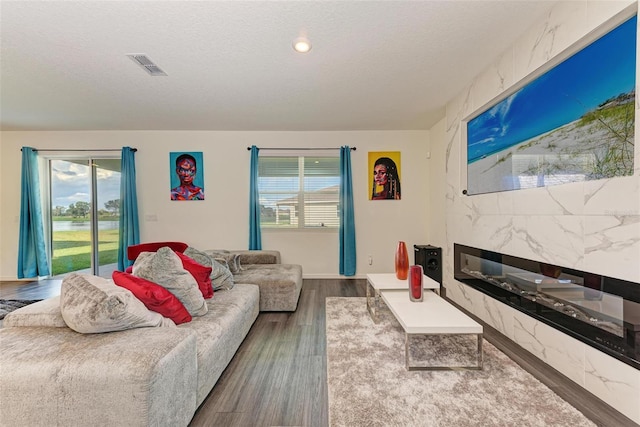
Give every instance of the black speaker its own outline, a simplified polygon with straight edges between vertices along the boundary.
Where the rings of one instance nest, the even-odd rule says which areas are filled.
[[[414,245],[414,255],[415,265],[421,265],[423,268],[424,274],[442,285],[442,248],[429,245]]]

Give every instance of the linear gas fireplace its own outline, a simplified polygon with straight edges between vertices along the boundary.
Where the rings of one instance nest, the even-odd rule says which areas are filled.
[[[640,370],[640,284],[595,274],[457,244],[454,244],[454,278],[508,305]]]

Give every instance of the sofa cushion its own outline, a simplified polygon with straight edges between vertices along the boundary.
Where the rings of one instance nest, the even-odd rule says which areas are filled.
[[[275,250],[263,250],[232,250],[231,252],[239,255],[239,259],[242,266],[246,266],[252,264],[280,264],[281,262],[280,252]]]
[[[233,275],[226,264],[226,261],[221,262],[214,259],[205,252],[199,250],[189,246],[185,251],[184,254],[192,258],[203,265],[212,267],[212,271],[210,276],[212,280],[212,286],[214,291],[231,289],[234,285]]]
[[[72,273],[63,280],[61,288],[60,305],[62,316],[69,327],[77,332],[84,333],[102,333],[144,327],[175,327],[175,323],[157,313],[150,311],[128,290],[117,286],[110,280],[95,276]]]
[[[210,276],[212,272],[212,268],[210,266],[206,266],[183,253],[177,252],[176,253],[181,260],[184,268],[191,273],[191,275],[195,278],[199,288],[204,298],[207,299],[212,298],[214,293],[212,286],[212,281]]]
[[[7,314],[3,321],[2,325],[4,328],[15,327],[59,327],[68,328],[64,320],[60,308],[60,296],[56,296],[36,303],[30,304],[26,306]]]
[[[172,293],[181,301],[192,316],[201,316],[207,313],[207,305],[194,277],[183,267],[182,262],[176,253],[168,247],[162,247],[156,253],[148,252],[142,252],[135,261],[133,270],[133,274],[160,285],[167,289]]]
[[[180,325],[178,329],[188,329],[197,333],[197,366],[198,370],[197,391],[197,405],[201,404],[206,398],[224,370],[231,360],[253,324],[259,313],[259,291],[256,285],[239,285],[230,290],[216,292],[215,297],[206,301],[210,312],[204,317],[194,318],[192,322]]]
[[[164,287],[140,277],[130,274],[118,271],[114,271],[112,277],[115,284],[129,290],[144,304],[146,308],[174,321],[175,325],[191,321],[192,317],[179,299]]]

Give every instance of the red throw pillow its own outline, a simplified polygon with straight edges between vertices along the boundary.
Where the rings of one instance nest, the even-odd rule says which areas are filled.
[[[164,247],[169,247],[176,252],[184,252],[188,246],[186,243],[180,242],[176,242],[169,241],[165,242],[155,242],[143,243],[135,245],[132,245],[127,248],[127,256],[129,260],[135,260],[141,252],[156,252],[159,248]]]
[[[199,288],[204,298],[207,299],[212,298],[214,293],[210,276],[212,271],[212,267],[207,267],[197,262],[188,256],[179,252],[175,252],[181,260],[184,268],[196,279]]]
[[[115,284],[129,290],[150,310],[158,313],[167,318],[173,320],[175,324],[190,322],[193,318],[179,299],[169,291],[160,285],[134,275],[118,271],[114,271],[112,275]]]

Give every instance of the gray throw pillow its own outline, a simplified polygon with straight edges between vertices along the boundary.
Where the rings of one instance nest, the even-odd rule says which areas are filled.
[[[183,253],[193,259],[200,264],[207,267],[211,267],[212,258],[205,252],[189,246],[185,250]]]
[[[144,327],[175,327],[175,322],[149,310],[128,290],[116,285],[110,280],[95,276],[73,273],[66,276],[61,285],[60,308],[63,319],[70,328],[81,333],[102,333]]]
[[[233,288],[234,284],[234,279],[232,274],[227,265],[226,260],[222,259],[217,260],[213,258],[207,253],[191,247],[189,247],[185,250],[184,254],[192,258],[197,262],[213,269],[210,275],[214,292],[218,290],[227,290]]]
[[[135,261],[133,267],[133,274],[137,276],[158,284],[173,293],[183,304],[189,313],[193,316],[201,316],[207,313],[208,309],[207,305],[199,288],[196,280],[188,271],[184,269],[180,258],[168,247],[164,247],[155,252],[142,252]]]
[[[219,261],[223,259],[226,261],[227,266],[232,274],[236,274],[240,272],[242,268],[240,260],[240,253],[232,253],[226,250],[207,250],[206,253],[214,259]]]
[[[219,290],[228,290],[233,288],[234,284],[234,278],[232,274],[227,265],[226,260],[222,259],[212,259],[212,272],[211,276],[212,280],[212,284],[214,291]]]

